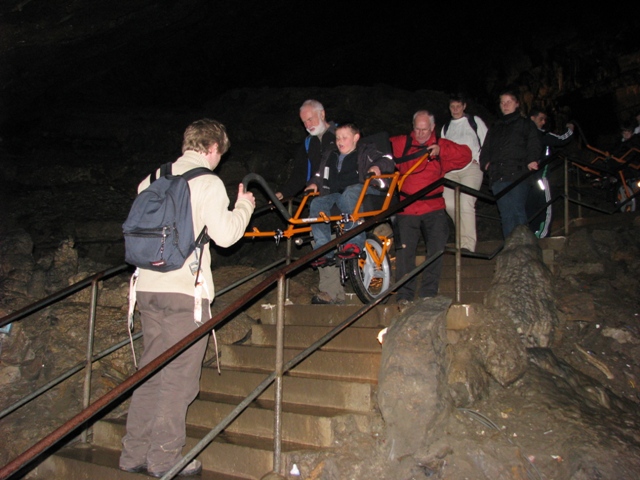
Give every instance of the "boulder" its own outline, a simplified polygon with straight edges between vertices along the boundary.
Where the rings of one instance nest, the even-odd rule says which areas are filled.
[[[378,390],[378,402],[382,416],[387,427],[387,436],[390,447],[389,455],[391,459],[397,459],[414,453],[428,441],[429,433],[440,420],[450,411],[452,403],[447,386],[446,357],[446,313],[451,301],[443,296],[420,301],[395,319],[388,329],[383,345]]]
[[[485,297],[485,306],[494,309],[498,319],[514,323],[523,342],[527,347],[546,347],[550,345],[558,320],[555,304],[551,272],[543,262],[540,248],[537,243],[537,239],[526,226],[522,225],[516,228],[505,242],[505,247],[496,259],[496,271],[491,286]]]

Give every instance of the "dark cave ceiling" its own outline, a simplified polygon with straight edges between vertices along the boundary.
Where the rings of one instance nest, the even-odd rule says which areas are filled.
[[[414,6],[395,4],[380,8],[359,2],[330,2],[174,0],[99,1],[95,0],[5,0],[0,8],[0,125],[19,123],[74,102],[92,102],[109,104],[189,107],[226,90],[241,87],[369,85],[381,83],[411,90],[422,89],[449,91],[461,89],[480,95],[490,78],[513,76],[513,69],[526,70],[543,61],[551,48],[575,51],[580,42],[590,45],[599,38],[607,38],[612,47],[638,51],[621,33],[638,25],[617,6],[605,11],[573,10],[563,6],[545,12],[537,5],[531,15],[496,5],[450,13],[445,5]]]

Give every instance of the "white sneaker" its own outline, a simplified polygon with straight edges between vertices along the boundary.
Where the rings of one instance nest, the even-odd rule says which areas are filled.
[[[181,470],[178,474],[178,476],[188,476],[197,475],[202,472],[202,463],[198,460],[194,459]],[[148,471],[149,475],[154,477],[159,478],[163,477],[167,472],[168,470],[164,472],[159,472],[157,473]]]

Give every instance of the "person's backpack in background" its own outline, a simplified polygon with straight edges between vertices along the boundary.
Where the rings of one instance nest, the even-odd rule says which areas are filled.
[[[159,178],[155,179],[155,171],[150,177],[151,184],[137,196],[123,225],[123,231],[125,243],[125,262],[140,268],[161,272],[166,272],[180,269],[186,260],[197,247],[208,243],[209,238],[206,234],[206,225],[196,241],[194,233],[188,180],[204,174],[213,174],[212,170],[202,167],[192,169],[181,175],[171,175],[171,162],[161,166]]]

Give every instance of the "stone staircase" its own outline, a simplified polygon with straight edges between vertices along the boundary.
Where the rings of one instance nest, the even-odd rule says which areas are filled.
[[[374,406],[381,350],[376,336],[397,313],[394,305],[377,307],[297,366],[284,379],[282,427],[283,449],[285,460],[290,451],[332,449],[339,429],[347,423],[355,424],[363,431],[369,431],[378,419]],[[188,414],[187,448],[191,448],[215,426],[271,373],[275,360],[275,309],[264,306],[262,313],[262,324],[253,327],[250,341],[242,345],[226,345],[221,347],[221,376],[213,366],[203,369],[200,395],[190,408]],[[259,479],[273,469],[274,388],[270,387],[198,456],[205,468],[201,478],[225,480],[238,479]],[[87,480],[149,478],[145,475],[122,472],[117,467],[124,427],[123,419],[98,421],[93,427],[92,443],[86,447],[72,446],[64,448],[38,466],[28,477],[36,479]],[[360,305],[290,305],[285,308],[285,362],[297,354],[357,310]]]
[[[467,304],[477,303],[482,304],[486,293],[491,283],[495,269],[495,257],[491,260],[469,257],[461,257],[461,294],[460,303]],[[443,258],[443,269],[440,283],[439,294],[450,297],[455,301],[455,255],[451,253],[446,253]],[[554,271],[555,257],[564,247],[564,237],[550,237],[537,240],[541,251],[543,261],[552,272]],[[498,241],[478,242],[476,249],[476,253],[493,254],[503,242]],[[418,260],[423,260],[424,256]]]
[[[356,424],[361,431],[369,431],[379,420],[375,411],[375,397],[381,349],[376,336],[398,313],[393,300],[378,306],[297,366],[284,379],[282,430],[284,466],[291,452],[328,449],[334,448],[336,433],[345,423]],[[260,323],[252,328],[250,339],[242,345],[221,345],[221,376],[214,367],[204,367],[201,382],[201,393],[188,412],[187,450],[191,448],[225,417],[273,371],[275,362],[275,307],[263,304]],[[273,468],[274,389],[273,385],[259,397],[198,456],[205,468],[200,478],[221,480],[260,479]],[[62,449],[38,466],[28,477],[35,479],[87,480],[149,478],[145,475],[122,472],[117,469],[125,418],[98,421],[93,427],[92,443],[86,446],[72,446]],[[285,309],[285,362],[310,345],[358,309],[361,302],[351,293],[348,305],[288,305]],[[461,303],[480,303],[493,275],[495,261],[467,257],[462,259]],[[455,255],[445,254],[440,294],[454,298],[455,278]],[[485,253],[495,250],[497,243],[478,245],[478,251]]]

